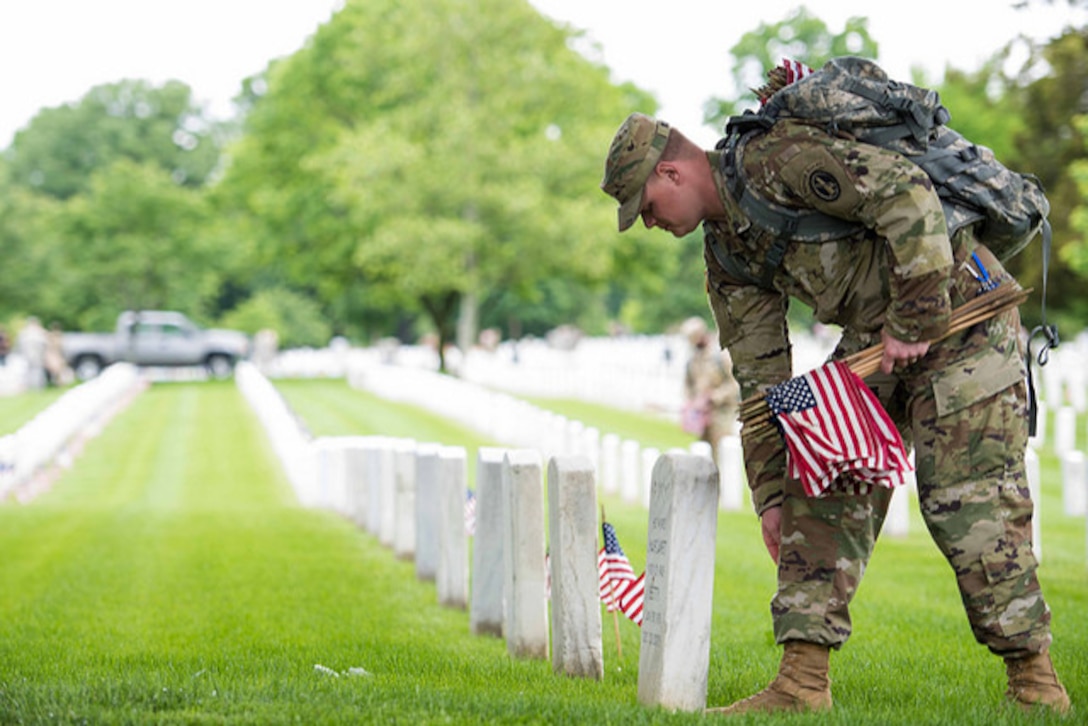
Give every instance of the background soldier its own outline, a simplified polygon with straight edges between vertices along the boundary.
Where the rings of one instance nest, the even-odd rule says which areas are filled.
[[[733,375],[732,364],[728,352],[711,345],[708,327],[702,317],[691,317],[681,327],[681,332],[691,345],[691,355],[686,365],[684,383],[685,401],[682,413],[682,423],[685,431],[696,435],[711,445],[714,461],[718,463],[718,443],[723,437],[736,433],[739,403],[739,388]]]

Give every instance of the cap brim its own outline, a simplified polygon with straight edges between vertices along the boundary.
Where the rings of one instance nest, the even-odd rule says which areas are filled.
[[[621,204],[618,211],[618,226],[620,233],[630,228],[635,222],[639,218],[642,204],[643,193],[641,189],[637,194],[628,199],[625,203]]]

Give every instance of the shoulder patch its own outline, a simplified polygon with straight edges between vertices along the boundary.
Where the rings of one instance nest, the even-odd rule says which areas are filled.
[[[811,193],[818,198],[826,202],[833,202],[839,199],[841,192],[841,187],[837,178],[831,173],[822,169],[815,169],[808,174],[807,185]]]

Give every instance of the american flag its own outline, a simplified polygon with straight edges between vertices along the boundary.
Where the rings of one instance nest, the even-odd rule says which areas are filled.
[[[464,508],[464,519],[466,536],[471,537],[475,535],[476,519],[476,504],[477,500],[473,490],[467,489],[466,500]]]
[[[766,400],[779,425],[787,447],[789,475],[800,480],[808,496],[818,496],[824,493],[837,478],[854,493],[868,493],[873,485],[892,487],[905,483],[905,473],[913,470],[903,443],[896,428],[876,397],[856,374],[843,361],[833,361],[813,371],[791,379],[768,390]]]
[[[787,85],[792,83],[814,73],[813,69],[798,61],[789,59],[783,59],[781,66],[785,69],[786,75],[786,83]]]
[[[627,557],[622,550],[613,526],[607,522],[602,522],[602,530],[604,545],[598,554],[599,590],[601,599],[606,605],[609,612],[619,609],[636,624],[641,625],[644,584],[644,574],[636,576]]]

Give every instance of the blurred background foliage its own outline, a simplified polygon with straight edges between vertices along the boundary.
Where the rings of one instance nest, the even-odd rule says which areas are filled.
[[[201,322],[245,329],[275,328],[283,346],[323,345],[336,334],[363,345],[391,335],[410,342],[425,334],[466,346],[482,327],[498,328],[506,338],[542,334],[569,323],[590,334],[663,332],[690,315],[707,315],[700,234],[680,240],[638,229],[621,236],[615,230],[614,203],[598,190],[605,144],[630,111],[656,112],[654,97],[631,84],[614,85],[607,69],[571,50],[571,32],[542,17],[524,0],[350,0],[302,49],[246,81],[231,122],[211,121],[180,80],[157,86],[132,78],[89,89],[84,97],[61,107],[42,109],[0,154],[0,323],[12,330],[28,314],[73,330],[110,329],[120,309],[178,308]],[[1037,174],[1051,197],[1055,245],[1048,286],[1047,314],[1074,333],[1088,316],[1088,297],[1078,294],[1088,277],[1088,28],[1072,28],[1041,46],[1013,37],[979,69],[946,68],[943,77],[906,79],[938,89],[958,131],[993,150],[1009,167]],[[731,50],[734,88],[759,86],[764,70],[786,55],[817,67],[830,57],[848,53],[881,59],[862,15],[833,30],[802,6],[782,20],[753,28]],[[720,99],[708,86],[707,123],[720,129],[725,117],[753,106],[751,93]],[[1024,284],[1041,289],[1042,255],[1022,254],[1010,265]],[[1039,294],[1024,309],[1025,324],[1037,323]]]

